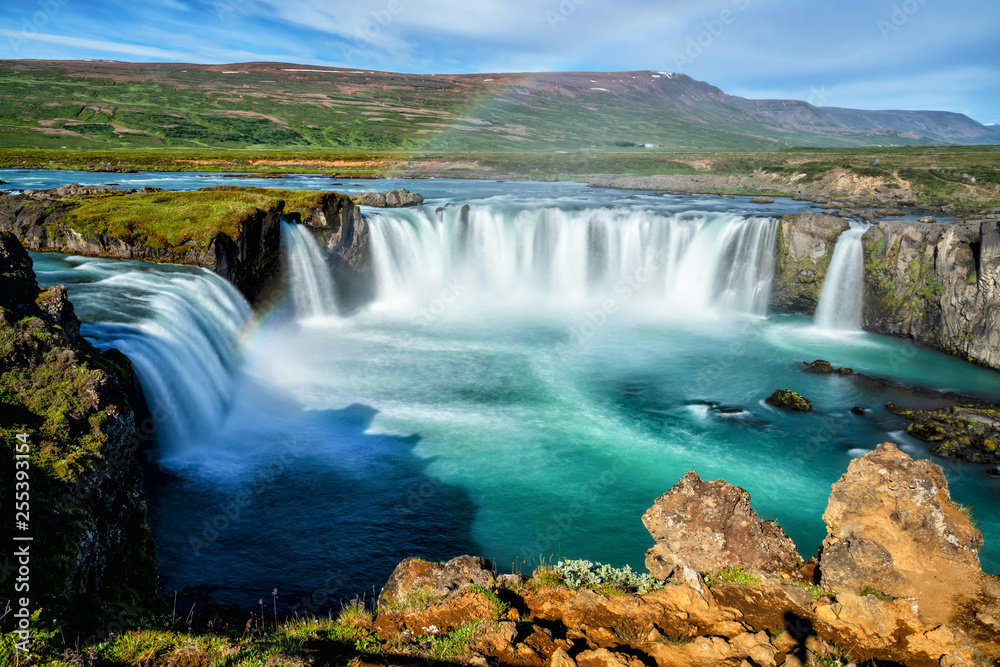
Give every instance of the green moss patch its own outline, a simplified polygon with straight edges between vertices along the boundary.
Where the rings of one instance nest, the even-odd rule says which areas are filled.
[[[221,232],[235,239],[241,222],[259,211],[273,210],[283,203],[283,211],[304,213],[321,206],[326,192],[219,186],[188,192],[162,192],[145,194],[100,196],[83,200],[62,221],[80,233],[108,235],[129,242],[138,242],[148,246],[176,249],[192,246],[206,247]]]

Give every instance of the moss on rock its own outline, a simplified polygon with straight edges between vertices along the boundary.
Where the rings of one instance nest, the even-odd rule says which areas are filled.
[[[812,407],[811,402],[796,392],[784,389],[779,389],[765,400],[766,403],[775,407],[797,411],[811,411]]]

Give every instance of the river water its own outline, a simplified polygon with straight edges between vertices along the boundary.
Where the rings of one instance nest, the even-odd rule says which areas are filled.
[[[653,544],[639,517],[688,470],[745,487],[762,517],[777,520],[808,558],[826,535],[821,515],[832,486],[854,458],[888,440],[923,458],[928,447],[902,433],[905,423],[883,409],[886,402],[918,403],[912,392],[847,377],[803,374],[798,364],[820,358],[905,385],[1000,398],[1000,375],[890,337],[818,327],[806,317],[768,315],[766,305],[777,216],[809,205],[784,199],[764,206],[746,199],[600,190],[577,184],[440,180],[344,182],[317,175],[259,182],[201,174],[97,174],[6,170],[0,176],[12,189],[84,182],[187,189],[220,183],[379,191],[402,185],[429,198],[422,208],[399,211],[368,211],[377,288],[376,302],[349,316],[340,316],[313,275],[316,249],[296,235],[288,302],[257,322],[233,288],[202,269],[32,253],[42,284],[67,283],[88,337],[100,347],[118,346],[133,358],[161,430],[149,463],[149,509],[160,556],[163,590],[198,599],[253,606],[277,587],[284,609],[322,609],[354,595],[376,592],[399,560],[412,554],[437,561],[463,553],[485,555],[503,569],[530,570],[542,557],[584,558],[643,569],[644,551]],[[979,466],[937,459],[945,467],[955,499],[974,508],[987,542],[981,554],[985,570],[1000,573],[1000,485]],[[814,412],[796,415],[769,407],[763,400],[777,388],[795,389],[813,402]],[[854,405],[870,409],[864,418],[848,412]]]

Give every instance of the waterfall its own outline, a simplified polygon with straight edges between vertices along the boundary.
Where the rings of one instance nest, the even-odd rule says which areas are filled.
[[[121,272],[93,283],[94,287],[73,298],[102,321],[82,325],[82,334],[99,349],[117,348],[131,360],[157,427],[157,439],[164,448],[195,441],[212,431],[226,413],[234,385],[233,377],[239,361],[238,348],[239,340],[252,316],[250,307],[236,289],[223,279],[208,271],[184,272],[173,270],[146,269]]]
[[[838,240],[823,284],[819,302],[814,319],[816,326],[830,330],[859,330],[862,323],[862,306],[864,261],[863,257],[862,236],[871,225],[850,221],[850,229],[843,232]]]
[[[285,252],[286,269],[290,294],[293,302],[296,317],[302,319],[336,314],[336,300],[333,280],[323,254],[312,235],[303,225],[281,221],[281,239]]]
[[[667,312],[695,312],[713,308],[764,315],[770,293],[777,222],[771,218],[745,218],[729,214],[701,213],[668,214],[612,208],[566,210],[561,208],[513,209],[494,206],[474,206],[463,211],[455,206],[435,211],[425,208],[369,214],[370,247],[379,303],[406,301],[420,303],[436,296],[452,280],[479,293],[485,299],[547,296],[561,303],[590,298],[639,294],[660,303]]]

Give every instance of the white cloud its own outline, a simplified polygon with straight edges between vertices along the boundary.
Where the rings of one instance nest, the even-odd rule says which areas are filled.
[[[89,51],[110,52],[163,60],[183,60],[191,55],[184,52],[167,50],[149,46],[51,34],[5,29],[0,29],[0,34],[9,38],[11,45],[20,42],[29,42],[34,41],[72,47]]]

